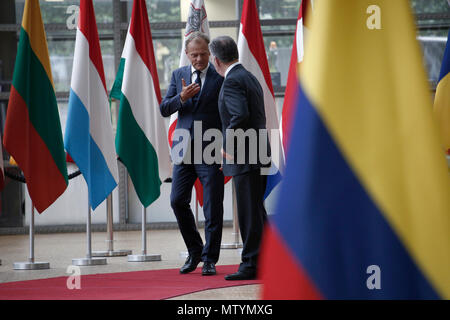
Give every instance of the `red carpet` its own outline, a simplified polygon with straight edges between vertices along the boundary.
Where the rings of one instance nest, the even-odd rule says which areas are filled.
[[[224,281],[224,275],[238,271],[236,264],[226,266],[217,266],[217,276],[201,276],[201,267],[192,273],[183,275],[179,274],[179,269],[170,269],[101,274],[81,275],[81,289],[68,289],[66,284],[68,276],[44,279],[10,282],[0,284],[0,300],[154,300],[165,299],[204,290],[260,283],[260,280],[236,281]]]

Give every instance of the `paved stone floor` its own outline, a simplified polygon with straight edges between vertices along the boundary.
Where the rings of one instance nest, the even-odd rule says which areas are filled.
[[[35,261],[45,261],[50,263],[50,269],[44,270],[33,270],[29,271],[13,270],[13,263],[27,261],[29,256],[29,235],[0,235],[0,283],[5,282],[66,276],[67,267],[72,264],[72,258],[86,258],[87,243],[86,233],[56,233],[52,234],[35,234]],[[185,254],[186,248],[178,230],[147,230],[147,254],[161,254],[162,261],[146,262],[128,262],[127,257],[107,257],[107,265],[81,267],[82,274],[107,273],[158,269],[179,268],[184,262],[186,258]],[[259,299],[260,285],[247,285],[228,288],[203,291],[174,298],[175,299],[198,299],[202,300],[213,299],[226,300],[230,299],[241,300],[252,300]],[[114,250],[120,250],[125,249],[132,250],[133,254],[141,254],[142,248],[141,231],[114,231]],[[218,265],[240,264],[240,250],[234,249],[222,249]],[[92,237],[92,251],[107,250],[106,232],[93,232]],[[232,228],[224,228],[222,243],[232,243],[234,239]],[[202,228],[199,232],[203,235],[204,231]]]

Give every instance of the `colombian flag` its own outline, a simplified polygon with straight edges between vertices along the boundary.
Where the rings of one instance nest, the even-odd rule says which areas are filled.
[[[67,170],[60,121],[52,77],[45,33],[38,0],[27,0],[25,5],[10,96],[7,113],[4,138],[3,142],[6,149],[13,157],[23,172],[27,182],[28,191],[35,207],[40,213],[53,203],[64,191],[68,184]]]
[[[264,299],[450,299],[450,184],[445,158],[441,150],[438,133],[434,123],[429,91],[422,63],[421,51],[415,37],[415,27],[408,0],[330,0],[316,2],[311,30],[300,75],[301,95],[293,126],[286,172],[276,212],[267,229],[263,245],[261,273]]]
[[[441,70],[438,83],[436,90],[434,105],[434,111],[439,123],[444,146],[445,149],[448,155],[450,155],[450,31],[449,31],[446,48],[444,53],[444,57],[442,63]]]

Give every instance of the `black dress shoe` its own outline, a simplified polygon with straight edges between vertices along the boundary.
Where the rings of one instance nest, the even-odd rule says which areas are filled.
[[[200,262],[201,261],[201,257],[196,257],[188,256],[188,257],[185,263],[180,269],[180,273],[183,274],[189,273],[195,270]]]
[[[238,271],[238,272],[231,274],[225,276],[225,280],[252,280],[256,279],[256,273],[254,272],[246,272]]]
[[[215,264],[211,262],[204,262],[202,270],[202,275],[206,276],[211,275],[216,275],[216,271]]]

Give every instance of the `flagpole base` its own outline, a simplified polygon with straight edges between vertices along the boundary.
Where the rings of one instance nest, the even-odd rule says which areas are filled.
[[[16,270],[37,270],[50,269],[50,265],[49,262],[15,262],[13,265],[13,269]]]
[[[112,257],[123,256],[127,256],[132,254],[132,250],[115,250],[111,251],[105,250],[107,251],[96,251],[92,252],[92,256],[95,257]]]
[[[241,243],[231,243],[227,244],[223,244],[221,245],[221,249],[236,249],[243,248],[243,244]]]
[[[183,251],[179,253],[180,258],[186,259],[189,255],[188,251]]]
[[[72,265],[79,266],[89,266],[102,265],[106,265],[107,263],[107,262],[106,258],[79,258],[75,259],[72,259]]]
[[[144,262],[157,261],[161,261],[161,255],[159,254],[141,254],[137,255],[128,255],[128,262]]]

